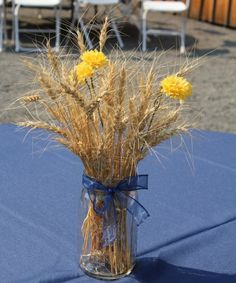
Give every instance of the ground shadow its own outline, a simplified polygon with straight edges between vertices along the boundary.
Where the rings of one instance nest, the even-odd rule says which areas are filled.
[[[236,40],[230,41],[232,40],[225,40],[224,42],[224,46],[229,47],[236,47]]]
[[[189,58],[194,57],[208,56],[212,57],[226,55],[232,56],[229,48],[236,47],[236,41],[225,40],[223,47],[216,49],[197,49],[198,41],[195,37],[186,34],[186,49]],[[155,51],[174,50],[178,51],[180,47],[180,41],[179,37],[171,36],[149,36],[147,44],[147,53]],[[128,23],[125,23],[120,30],[124,44],[123,51],[132,51],[136,50],[141,52],[141,35],[137,27]],[[48,35],[44,33],[21,33],[20,39],[22,46],[30,48],[38,47],[41,48],[45,46],[48,38],[50,38],[51,45],[54,46],[55,42],[55,34]],[[61,36],[61,47],[65,48],[73,53],[77,54],[76,41],[68,30],[69,24],[65,19],[62,21]],[[117,40],[114,33],[110,30],[109,33],[109,37],[106,44],[106,51],[108,52],[115,48],[119,48]],[[49,29],[54,28],[53,19],[49,19],[39,25],[35,26],[39,29]],[[99,45],[98,38],[98,33],[91,31],[90,36],[95,48]],[[24,22],[20,24],[25,28],[35,28],[34,24],[29,22]],[[14,52],[14,46],[12,45],[5,49],[6,52]],[[8,29],[8,38],[11,38],[12,29]],[[209,29],[210,34],[216,31],[210,30]],[[10,27],[10,22],[7,23]],[[140,61],[140,58],[136,59]]]
[[[148,36],[147,47],[147,52],[151,52],[157,50],[161,50],[159,51],[172,49],[175,50],[179,50],[180,46],[180,39],[179,37],[166,35],[165,36],[161,35],[162,36]],[[132,50],[137,49],[141,51],[141,47],[142,37],[137,27],[133,25],[126,23],[128,24],[124,25],[121,31],[125,45],[124,50]],[[197,39],[194,37],[187,34],[186,37],[186,49],[192,49],[195,44],[197,43]],[[113,42],[117,39],[113,38]]]
[[[134,270],[131,275],[134,278],[141,283],[202,283],[236,283],[236,274],[234,275],[216,273],[200,270],[172,265],[160,259],[151,257],[144,258],[138,259]]]
[[[136,50],[141,51],[141,35],[137,27],[126,22],[121,28],[120,32],[122,36],[124,43],[123,51]],[[178,50],[180,46],[180,42],[179,37],[171,36],[149,36],[147,44],[147,51],[150,52],[157,50]],[[50,38],[51,43],[52,47],[55,43],[55,35],[53,34],[49,35],[45,33],[41,32],[37,33],[27,33],[25,32],[20,34],[20,39],[22,47],[33,48],[37,46],[41,48],[46,44],[48,38]],[[69,27],[68,21],[64,23],[62,20],[61,37],[61,46],[71,49],[75,48],[75,39],[72,38],[71,33],[68,31]],[[41,23],[37,25],[30,22],[25,22],[21,23],[21,27],[29,29],[33,28],[40,29],[54,29],[53,19],[48,19],[48,21]],[[110,29],[109,33],[109,37],[106,44],[106,49],[108,52],[113,49],[119,47],[117,40],[114,33]],[[187,35],[186,38],[186,49],[192,50],[197,41],[194,37]],[[98,31],[91,31],[90,35],[91,41],[93,42],[94,48],[98,46]],[[11,53],[14,49],[13,45],[8,47],[5,51],[10,51]],[[12,34],[11,27],[8,31],[8,38],[11,38]],[[10,26],[10,22],[8,22],[8,26]]]

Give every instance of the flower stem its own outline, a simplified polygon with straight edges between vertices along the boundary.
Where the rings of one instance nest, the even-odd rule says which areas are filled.
[[[90,85],[87,79],[85,79],[86,84],[89,90],[90,97],[92,98],[93,96],[92,90]]]
[[[98,114],[101,124],[102,128],[104,128],[103,120],[101,114],[99,104],[97,110],[98,110]],[[91,83],[91,87],[93,91],[94,96],[95,94],[95,89],[93,79],[92,78],[90,79]]]

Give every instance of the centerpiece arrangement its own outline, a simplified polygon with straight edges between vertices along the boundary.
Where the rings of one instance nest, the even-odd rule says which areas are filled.
[[[81,199],[84,204],[86,212],[81,229],[83,237],[83,242],[80,259],[80,266],[89,275],[106,279],[115,279],[130,273],[135,264],[137,233],[137,227],[148,215],[147,211],[138,200],[138,189],[147,189],[147,175],[138,175],[137,168],[139,161],[143,159],[152,148],[174,135],[184,134],[188,131],[190,124],[184,121],[182,113],[184,99],[192,94],[192,85],[184,78],[192,67],[184,66],[175,73],[162,77],[156,73],[156,59],[148,71],[142,71],[144,66],[142,60],[138,61],[131,68],[129,60],[108,58],[103,52],[103,48],[106,41],[108,24],[107,19],[101,30],[99,40],[99,48],[95,50],[86,50],[82,34],[78,31],[78,44],[80,51],[80,57],[75,61],[58,57],[48,45],[47,59],[41,65],[28,63],[28,67],[34,71],[41,87],[38,91],[33,90],[33,94],[22,97],[21,101],[30,112],[31,118],[17,125],[34,129],[43,129],[52,133],[52,139],[66,147],[80,158],[84,166],[84,173],[82,177],[82,190]],[[38,106],[42,114],[35,114],[31,110],[31,106]]]

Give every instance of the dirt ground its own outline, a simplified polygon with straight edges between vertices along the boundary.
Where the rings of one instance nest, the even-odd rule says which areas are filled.
[[[123,23],[121,28],[125,47],[123,51],[118,51],[130,57],[130,64],[133,64],[142,57],[146,58],[146,68],[152,64],[152,59],[160,54],[163,50],[167,51],[161,59],[162,64],[172,66],[176,63],[183,62],[187,59],[190,61],[202,56],[204,56],[204,63],[200,66],[191,74],[190,79],[194,87],[194,95],[189,101],[194,110],[189,115],[196,117],[197,128],[231,132],[236,132],[236,30],[231,29],[200,22],[189,19],[187,29],[187,46],[188,54],[185,56],[180,56],[178,50],[178,43],[176,38],[167,36],[157,37],[150,37],[148,44],[148,51],[144,54],[139,47],[139,34],[137,28],[129,23]],[[14,101],[32,87],[32,81],[33,77],[30,73],[20,61],[21,56],[35,57],[35,53],[20,53],[16,54],[12,45],[9,41],[6,50],[0,54],[0,123],[7,123],[21,120],[25,110],[6,110],[10,105]],[[157,21],[159,27],[164,28],[175,25],[179,19],[177,16],[159,14],[158,17],[152,14],[150,24],[153,24],[153,18]],[[114,37],[107,42],[107,52],[111,57],[114,51],[112,47],[116,42]],[[23,24],[27,26],[33,19],[26,16],[23,20]],[[23,43],[31,44],[28,34],[22,38]],[[64,23],[64,29],[68,27],[69,16],[65,14]],[[11,22],[8,20],[8,34],[11,35]],[[42,35],[36,41],[41,43]],[[63,37],[63,43],[67,39]],[[41,18],[39,21],[38,25],[40,25]],[[64,30],[64,37],[66,33]]]

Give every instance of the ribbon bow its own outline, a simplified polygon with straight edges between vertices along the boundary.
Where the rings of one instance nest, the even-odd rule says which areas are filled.
[[[121,181],[114,187],[106,187],[101,183],[90,177],[84,174],[83,175],[82,182],[84,189],[86,189],[93,206],[94,211],[99,215],[103,217],[103,245],[104,247],[112,243],[116,239],[117,233],[117,215],[115,201],[120,203],[122,207],[126,208],[129,213],[132,214],[137,225],[140,225],[149,215],[148,211],[134,198],[127,193],[129,192],[143,189],[147,189],[148,177],[147,175],[138,175],[125,179]],[[102,207],[98,205],[96,193],[100,191],[104,192],[103,204]]]

